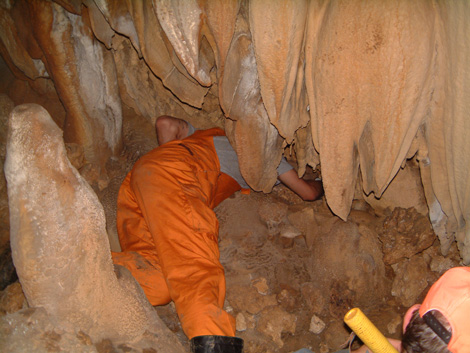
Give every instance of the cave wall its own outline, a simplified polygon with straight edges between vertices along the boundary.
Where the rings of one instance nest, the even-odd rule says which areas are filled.
[[[291,151],[296,158],[299,175],[303,175],[307,166],[321,169],[328,204],[333,212],[343,219],[347,219],[358,181],[366,195],[380,198],[408,158],[418,159],[430,217],[444,255],[456,238],[464,263],[470,263],[470,210],[468,190],[470,147],[465,137],[470,128],[470,71],[467,59],[470,53],[470,2],[456,0],[331,1],[205,0],[168,0],[126,1],[94,0],[28,1],[1,1],[0,8],[0,54],[13,74],[37,92],[56,94],[65,114],[53,117],[63,131],[65,142],[81,144],[87,161],[102,181],[106,179],[105,161],[122,150],[122,106],[127,105],[149,121],[164,113],[184,117],[198,127],[224,126],[239,156],[242,175],[255,190],[269,192],[276,181],[276,168],[284,151]]]

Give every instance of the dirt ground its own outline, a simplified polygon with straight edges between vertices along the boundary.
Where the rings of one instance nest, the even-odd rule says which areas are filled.
[[[446,259],[439,254],[439,245],[426,217],[417,213],[414,209],[395,209],[378,216],[364,200],[355,200],[348,221],[343,221],[331,213],[325,199],[313,202],[305,202],[282,185],[277,185],[269,195],[252,191],[249,195],[238,192],[215,209],[219,222],[219,245],[222,263],[225,269],[227,285],[225,308],[236,318],[238,336],[245,340],[245,352],[293,352],[302,348],[308,348],[317,353],[334,352],[349,339],[350,331],[342,320],[349,309],[359,307],[384,334],[398,339],[401,334],[401,319],[408,306],[421,300],[426,290],[444,270],[458,264],[458,255],[455,247]],[[139,157],[157,146],[152,124],[133,115],[131,111],[127,111],[124,126],[125,149],[120,158],[109,162],[108,167],[110,182],[107,188],[97,193],[106,211],[111,244],[115,244],[115,208],[118,188],[125,175]],[[179,324],[173,304],[154,308],[171,330],[187,345],[187,340]],[[308,170],[304,178],[316,178],[321,171]]]

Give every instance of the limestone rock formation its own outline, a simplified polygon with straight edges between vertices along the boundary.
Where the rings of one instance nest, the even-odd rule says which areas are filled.
[[[395,208],[393,212],[385,219],[382,232],[379,235],[380,242],[382,243],[382,250],[384,254],[384,263],[391,265],[398,263],[401,259],[405,258],[409,259],[414,255],[422,252],[433,245],[435,238],[427,218],[419,214],[413,209],[406,210],[399,208]]]
[[[183,352],[181,345],[158,317],[146,298],[141,288],[126,269],[113,266],[105,224],[104,211],[95,193],[68,160],[62,137],[62,132],[52,120],[46,110],[34,103],[15,107],[10,117],[5,170],[8,186],[11,226],[11,244],[14,263],[29,306],[44,309],[51,319],[52,325],[66,332],[84,331],[94,342],[109,338],[115,342],[143,342],[144,347],[150,347],[157,342],[164,352]]]
[[[225,119],[226,131],[239,156],[241,171],[248,183],[257,191],[270,191],[276,180],[276,169],[285,147],[296,158],[299,175],[303,175],[307,166],[321,169],[327,202],[334,213],[344,220],[348,218],[358,179],[364,194],[380,198],[407,159],[416,158],[420,161],[421,176],[432,225],[441,242],[441,250],[444,255],[456,239],[464,263],[470,263],[470,212],[468,187],[470,146],[465,138],[469,129],[470,35],[470,2],[457,0],[379,1],[368,3],[361,1],[302,0],[298,1],[230,0],[221,5],[219,1],[148,0],[119,2],[108,0],[17,1],[0,4],[0,54],[13,73],[32,87],[43,79],[52,83],[66,111],[66,118],[62,126],[66,142],[79,143],[84,147],[86,160],[97,170],[103,184],[106,179],[105,161],[121,149],[122,103],[149,120],[164,112],[195,120],[197,127]]]

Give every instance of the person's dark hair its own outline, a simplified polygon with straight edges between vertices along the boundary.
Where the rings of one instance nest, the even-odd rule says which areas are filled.
[[[419,315],[419,310],[416,310],[413,314],[403,336],[402,343],[402,353],[451,353],[448,349],[446,343],[438,336],[434,332]],[[446,329],[451,330],[449,323],[440,312],[433,310],[432,313],[437,320],[439,320]]]

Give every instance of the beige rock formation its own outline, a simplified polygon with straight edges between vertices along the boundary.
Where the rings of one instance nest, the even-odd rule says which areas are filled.
[[[93,33],[82,17],[68,12],[62,7],[52,2],[34,1],[28,3],[31,19],[31,29],[34,33],[39,45],[42,49],[48,72],[52,76],[56,88],[67,112],[66,122],[63,127],[65,141],[82,143],[88,161],[102,170],[108,158],[118,152],[122,146],[121,129],[122,121],[121,102],[119,98],[115,67],[111,52],[105,49],[93,35]],[[105,171],[99,171],[105,179]]]
[[[55,327],[66,332],[84,332],[94,341],[109,339],[115,342],[140,342],[150,347],[158,341],[159,347],[166,352],[182,352],[183,348],[157,315],[147,300],[141,288],[126,269],[113,266],[105,224],[104,210],[92,189],[67,159],[61,131],[42,107],[34,104],[16,106],[10,117],[5,170],[8,186],[11,226],[11,243],[13,259],[25,296],[30,307],[45,309]]]
[[[288,143],[292,143],[296,130],[307,125],[308,119],[306,114],[301,114],[301,110],[306,112],[306,107],[304,73],[304,35],[308,13],[308,4],[307,0],[294,2],[290,1],[280,1],[272,2],[264,0],[252,0],[249,8],[250,22],[250,28],[252,33],[262,97],[271,123],[276,126],[280,134]]]

